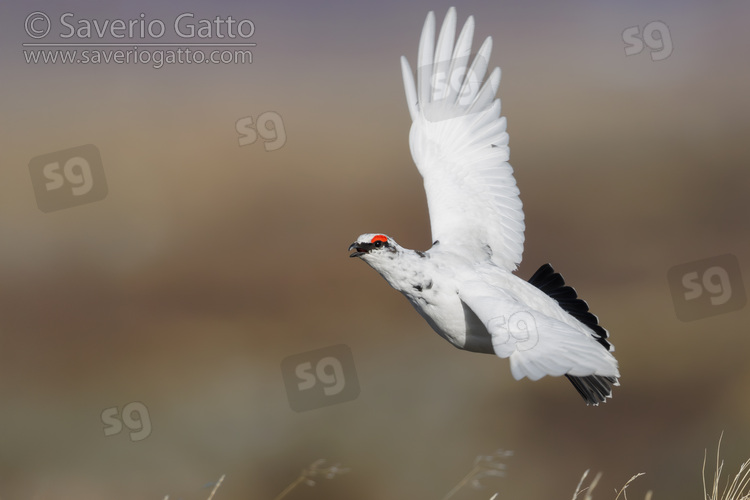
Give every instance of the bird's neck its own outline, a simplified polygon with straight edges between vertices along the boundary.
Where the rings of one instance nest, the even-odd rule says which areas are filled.
[[[394,288],[402,292],[411,288],[413,283],[422,280],[429,256],[425,253],[409,249],[402,249],[391,259],[370,263],[371,266]]]

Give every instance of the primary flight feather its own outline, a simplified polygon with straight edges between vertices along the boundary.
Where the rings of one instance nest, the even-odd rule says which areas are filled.
[[[402,292],[435,331],[458,348],[476,352],[491,353],[510,360],[512,375],[517,379],[527,377],[535,381],[545,375],[566,376],[588,404],[597,404],[611,397],[611,385],[618,385],[619,370],[607,333],[585,304],[549,264],[543,265],[528,282],[512,274],[522,259],[525,226],[522,205],[510,163],[506,119],[500,116],[500,101],[496,96],[500,80],[499,67],[486,76],[493,42],[488,36],[476,54],[471,53],[475,22],[470,16],[456,39],[456,10],[450,8],[436,40],[435,15],[430,11],[424,25],[418,51],[417,80],[405,56],[401,61],[407,104],[413,122],[409,137],[411,153],[423,179],[429,209],[433,246],[426,252],[405,249],[385,234],[365,233],[349,247],[352,257],[359,257],[381,274],[394,288]]]

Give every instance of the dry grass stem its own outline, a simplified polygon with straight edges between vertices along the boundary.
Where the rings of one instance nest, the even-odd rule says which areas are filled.
[[[280,494],[276,496],[274,500],[279,500],[283,498],[297,486],[302,483],[312,486],[316,484],[313,478],[320,477],[331,479],[338,475],[344,474],[350,470],[343,468],[339,464],[335,464],[329,467],[323,467],[323,464],[327,461],[324,459],[319,459],[312,463],[307,468],[303,469],[299,477],[284,489]]]
[[[476,457],[473,468],[463,477],[459,483],[444,496],[442,500],[448,500],[465,485],[469,483],[475,488],[481,488],[481,480],[486,477],[504,477],[506,467],[504,461],[514,453],[509,450],[504,450],[500,449],[491,455],[481,455]],[[492,498],[496,498],[497,492]]]
[[[705,473],[707,457],[707,450],[704,450],[704,458],[702,470],[704,493],[704,500],[750,500],[750,459],[746,460],[740,467],[738,472],[730,483],[729,479],[720,495],[719,493],[720,485],[724,462],[720,457],[720,449],[723,436],[722,431],[717,448],[716,457],[716,465],[714,475],[714,479],[710,495],[706,488],[706,477]]]
[[[597,474],[588,487],[581,489],[586,477],[588,476],[589,470],[586,470],[583,474],[576,488],[573,498],[573,500],[577,500],[580,495],[586,493],[582,500],[593,500],[592,493],[602,476],[601,472]],[[619,500],[622,495],[623,500],[627,500],[626,490],[630,484],[632,482],[637,478],[645,474],[646,473],[638,473],[630,478],[620,490],[615,490],[616,494],[615,500]],[[652,496],[652,492],[648,491],[645,497],[645,500],[651,500]]]
[[[218,481],[214,486],[209,497],[208,496],[208,500],[212,500],[216,492],[222,483],[225,478],[225,474],[223,474]]]

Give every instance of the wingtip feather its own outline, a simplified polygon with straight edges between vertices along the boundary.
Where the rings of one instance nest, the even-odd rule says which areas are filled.
[[[413,73],[410,64],[405,56],[401,56],[401,66],[404,85],[407,104],[412,121],[413,121],[417,118],[419,113],[417,93]]]
[[[435,15],[433,10],[427,14],[420,38],[417,62],[417,70],[418,98],[420,102],[428,102],[432,77],[432,63],[434,51],[435,37]]]

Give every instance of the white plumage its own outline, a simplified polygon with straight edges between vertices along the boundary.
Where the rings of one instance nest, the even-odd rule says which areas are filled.
[[[423,178],[427,197],[433,239],[447,245],[464,246],[464,251],[486,253],[489,248],[493,251],[492,260],[503,269],[514,270],[521,261],[524,237],[523,211],[509,159],[508,137],[505,118],[500,116],[500,100],[495,98],[500,80],[500,69],[496,68],[482,86],[491,53],[492,39],[487,37],[470,66],[469,61],[474,29],[473,17],[469,17],[453,49],[457,12],[451,7],[446,17],[435,48],[435,17],[433,13],[428,14],[421,37],[418,61],[418,93],[407,59],[402,56],[402,70],[408,105],[413,122],[410,134],[410,147],[415,162]]]
[[[450,8],[435,43],[435,15],[429,12],[420,39],[416,85],[411,67],[404,56],[401,61],[408,108],[413,122],[409,136],[412,156],[424,180],[434,246],[425,252],[404,249],[388,236],[375,233],[362,234],[349,248],[378,272],[395,288],[403,293],[436,332],[461,349],[494,354],[510,360],[512,375],[517,379],[525,377],[536,380],[544,376],[567,376],[588,404],[597,404],[611,396],[611,385],[618,385],[619,370],[605,331],[575,293],[549,265],[542,266],[528,282],[512,274],[521,260],[524,240],[524,214],[510,163],[506,119],[500,116],[500,100],[495,98],[500,80],[500,70],[496,67],[485,80],[493,41],[488,37],[472,59],[473,17],[469,17],[456,40],[456,9]]]

